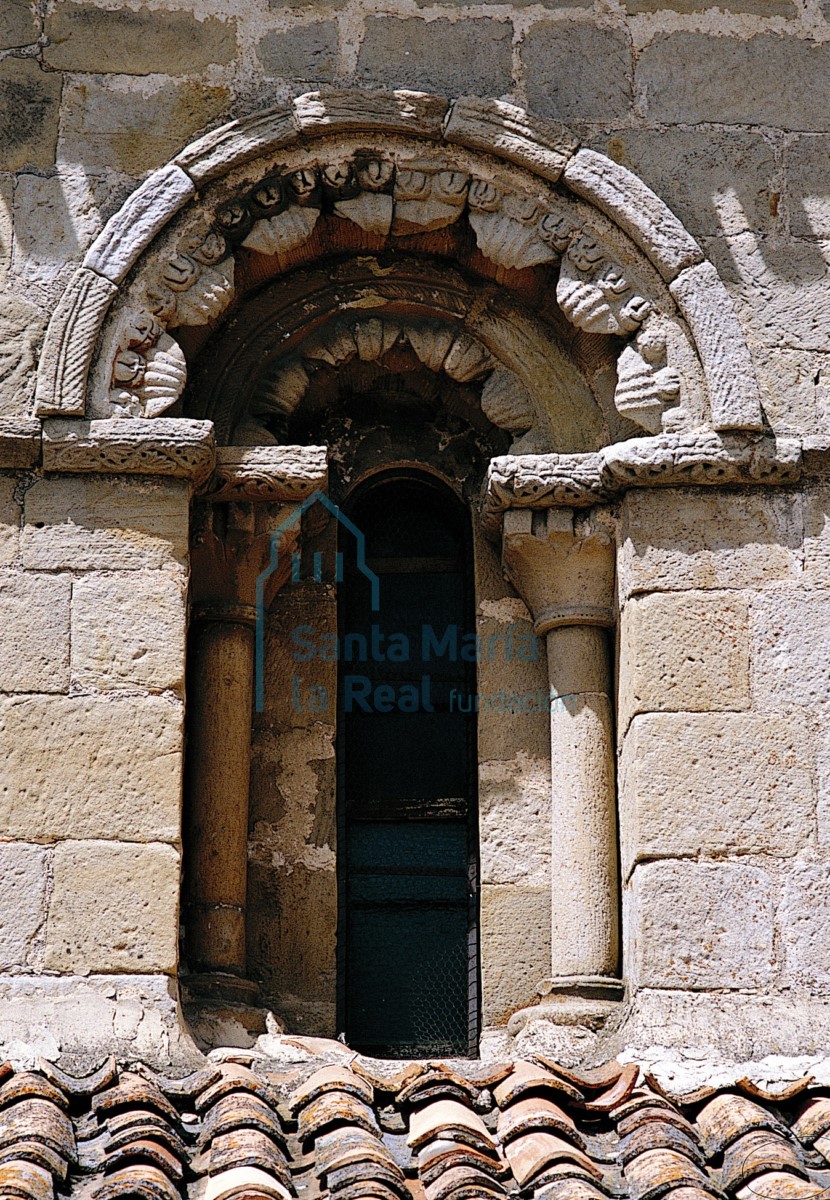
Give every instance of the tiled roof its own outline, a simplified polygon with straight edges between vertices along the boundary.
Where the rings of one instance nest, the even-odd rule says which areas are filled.
[[[667,1200],[810,1200],[830,1185],[830,1090],[803,1080],[772,1095],[745,1081],[729,1090],[706,1088],[671,1101],[652,1077],[616,1062],[579,1075],[541,1057],[509,1063],[388,1063],[348,1055],[334,1062],[318,1059],[291,1068],[212,1063],[182,1079],[167,1079],[140,1065],[119,1072],[111,1060],[93,1075],[77,1079],[44,1062],[39,1072],[0,1067],[0,1198],[49,1200],[61,1193],[90,1200],[228,1200],[241,1197],[287,1200],[493,1200],[511,1195],[543,1200],[601,1200],[605,1197]]]

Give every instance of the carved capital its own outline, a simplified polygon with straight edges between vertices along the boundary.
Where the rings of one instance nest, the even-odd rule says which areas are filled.
[[[322,446],[263,446],[259,447],[221,447],[217,450],[215,470],[200,491],[214,502],[234,502],[297,503],[305,499],[318,489],[325,489],[327,482],[326,448]]]
[[[550,509],[543,513],[510,509],[505,515],[502,549],[502,562],[507,575],[530,609],[536,634],[541,637],[554,629],[572,625],[610,626],[614,621],[614,543],[611,531],[598,510],[578,519],[570,509]]]

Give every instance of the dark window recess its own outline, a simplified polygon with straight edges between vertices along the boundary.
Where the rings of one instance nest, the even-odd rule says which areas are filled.
[[[424,476],[396,476],[363,489],[347,512],[365,538],[366,562],[379,578],[379,611],[372,612],[370,582],[359,569],[357,548],[350,533],[339,531],[345,571],[339,593],[339,635],[364,635],[369,659],[340,660],[338,729],[340,914],[338,932],[340,1025],[350,1046],[380,1057],[418,1057],[441,1054],[476,1054],[478,1033],[478,870],[475,713],[461,713],[452,689],[465,697],[475,692],[475,665],[451,654],[452,639],[439,651],[446,629],[456,627],[459,637],[475,629],[471,537],[468,512],[451,492]],[[354,676],[365,679],[372,699],[380,686],[397,699],[391,712],[381,712],[370,698],[368,713],[354,700]],[[376,645],[388,650],[392,633],[405,634],[410,652],[401,660],[371,654],[373,625]],[[399,711],[397,697],[418,694],[415,711]],[[424,627],[436,634],[424,644]]]

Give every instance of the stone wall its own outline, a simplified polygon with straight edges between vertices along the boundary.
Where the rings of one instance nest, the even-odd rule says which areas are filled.
[[[5,0],[0,13],[0,417],[31,414],[35,366],[47,319],[86,248],[139,182],[200,132],[327,83],[501,97],[568,124],[581,141],[633,170],[669,204],[721,272],[749,340],[769,421],[780,435],[830,434],[827,242],[830,231],[830,5],[820,0],[673,0],[545,0],[510,4],[361,0],[193,0],[181,4]],[[624,1034],[632,1042],[714,1046],[747,1058],[761,1049],[795,1053],[827,1038],[830,801],[829,484],[815,473],[804,488],[632,491],[620,502],[618,748],[625,974],[635,999]],[[94,1025],[120,1053],[162,1058],[185,1046],[176,1013],[189,483],[177,479],[43,473],[34,458],[0,473],[0,824],[0,1041],[79,1050]],[[294,1009],[331,1021],[333,872],[331,728],[275,713],[255,724],[251,820],[249,957],[275,974]],[[543,730],[521,719],[481,723],[482,905],[487,1023],[524,1004],[550,963],[548,779]],[[523,615],[489,544],[478,553],[482,630]],[[296,943],[279,915],[307,904],[326,917],[300,931],[314,952],[299,962],[288,953]],[[312,794],[326,812],[287,810]],[[269,669],[282,670],[273,642]]]

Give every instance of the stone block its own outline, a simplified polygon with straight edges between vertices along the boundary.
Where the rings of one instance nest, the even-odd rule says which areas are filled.
[[[633,948],[632,973],[637,986],[648,988],[722,989],[763,987],[771,982],[773,971],[773,888],[768,873],[754,866],[734,863],[711,864],[685,861],[650,863],[636,867],[630,891],[626,924]]]
[[[10,173],[0,173],[0,279],[5,280],[11,265],[13,236],[13,202],[14,188],[16,177]]]
[[[758,593],[752,600],[751,613],[752,693],[754,706],[763,709],[786,709],[795,704],[822,709],[830,703],[830,598],[825,591],[799,592],[783,589]]]
[[[771,490],[721,492],[710,489],[661,489],[627,491],[621,506],[621,549],[618,561],[618,583],[621,602],[636,592],[720,588],[758,588],[780,580],[799,578],[801,571],[801,499],[787,492]]]
[[[186,563],[188,551],[188,484],[183,481],[82,477],[40,479],[27,491],[24,504],[23,561],[27,568],[52,570],[69,568],[74,570],[159,568],[173,562]]]
[[[0,305],[0,417],[20,417],[30,412],[35,379],[35,371],[38,355],[38,348],[45,319],[35,307],[17,295],[7,291]]]
[[[136,841],[177,840],[180,835],[181,775],[183,746],[183,714],[181,704],[156,697],[23,696],[4,700],[0,706],[0,824],[5,836],[46,842],[63,838],[110,838]]]
[[[830,341],[830,295],[826,286],[827,261],[830,256],[830,245],[812,240],[783,238],[761,239],[750,233],[732,238],[706,239],[704,248],[730,292],[741,322],[750,338],[762,347],[781,347],[825,352]]]
[[[716,430],[740,429],[761,430],[764,423],[757,380],[743,330],[738,320],[729,295],[714,266],[708,261],[684,270],[671,284],[669,289],[692,333],[704,373],[712,424]]]
[[[621,618],[618,718],[622,733],[635,713],[665,711],[709,712],[747,709],[750,703],[748,602],[744,596],[725,593],[685,592],[681,594],[653,594],[627,601]]]
[[[658,130],[640,129],[622,129],[595,134],[585,143],[633,171],[662,199],[695,237],[733,235],[753,230],[771,233],[779,224],[774,215],[780,184],[774,150],[762,135],[744,130],[712,128],[705,131],[669,127]]]
[[[174,973],[177,960],[180,860],[178,851],[169,845],[127,845],[97,841],[69,841],[56,846],[53,858],[53,881],[46,926],[45,963],[47,969],[66,972]]]
[[[830,435],[830,355],[818,351],[766,348],[754,355],[762,397],[764,412],[774,432],[779,435]]]
[[[19,551],[19,540],[21,513],[21,508],[15,494],[17,481],[13,476],[0,476],[0,567],[6,567],[16,559]]]
[[[150,572],[97,573],[75,580],[72,599],[72,683],[80,689],[148,688],[156,691],[172,689],[183,693],[185,660],[186,600],[183,579],[157,571]]]
[[[0,171],[14,171],[26,168],[47,169],[54,166],[58,134],[59,107],[61,94],[61,80],[59,76],[45,73],[35,59],[6,57],[0,64]]]
[[[691,125],[709,122],[721,124],[764,125],[796,131],[825,131],[830,129],[830,44],[801,37],[762,33],[751,37],[721,36],[695,32],[677,32],[656,36],[638,55],[635,87],[641,107],[648,120]],[[815,85],[805,90],[803,80],[815,81]]]
[[[109,72],[135,75],[162,74],[178,76],[200,71],[208,65],[232,63],[237,50],[235,21],[211,17],[200,19],[185,11],[166,11],[143,7],[136,10],[120,7],[112,11],[90,4],[64,2],[53,7],[45,19],[46,46],[43,59],[54,70],[101,73]]]
[[[830,238],[830,139],[824,135],[803,134],[790,139],[784,149],[785,195],[790,233],[795,237],[820,238]]]
[[[533,24],[525,35],[521,50],[529,106],[535,113],[561,120],[609,121],[627,118],[631,111],[633,66],[630,40],[625,32],[584,22],[566,22],[546,23],[540,21]]]
[[[805,581],[821,589],[830,588],[830,483],[823,480],[818,482],[811,482],[803,491],[804,551],[804,567]]]
[[[0,571],[0,611],[2,615],[2,636],[0,640],[0,692],[61,692],[69,689],[69,637],[70,577]]]
[[[29,0],[4,0],[3,6],[0,10],[0,50],[27,46],[37,42],[40,30],[40,22],[35,9]]]
[[[482,992],[483,997],[482,1022],[486,1025],[504,1025],[515,1010],[536,1002],[539,982],[551,974],[551,930],[550,887],[537,887],[489,885],[482,887],[480,897],[480,925]]]
[[[61,138],[61,157],[70,162],[94,162],[97,170],[111,169],[135,178],[155,169],[172,157],[181,146],[200,130],[215,122],[229,109],[231,94],[225,87],[208,86],[201,81],[143,80],[122,77],[110,78],[105,77],[65,86]]]
[[[512,89],[512,25],[490,19],[466,19],[451,23],[444,18],[428,22],[418,19],[382,16],[367,18],[366,33],[359,55],[356,76],[361,85],[412,88],[451,95],[472,93],[500,96]]]
[[[36,939],[45,918],[48,868],[48,853],[43,847],[8,843],[0,845],[0,969],[18,968],[33,965],[33,957],[36,947]]]
[[[564,173],[565,181],[570,189],[605,213],[638,244],[666,280],[674,280],[683,269],[701,262],[703,255],[698,245],[660,198],[637,176],[613,160],[584,147],[569,162]]]
[[[785,868],[782,897],[778,912],[778,922],[784,953],[784,985],[827,988],[830,983],[830,865],[827,861],[794,862]]]
[[[794,17],[799,14],[794,0],[720,0],[713,4],[713,0],[624,0],[625,8],[629,14],[635,14],[667,11],[688,14],[711,11],[713,7],[731,13],[745,13],[762,16],[775,16]]]
[[[816,805],[810,736],[802,714],[779,716],[749,713],[669,713],[640,715],[633,722],[624,740],[620,768],[620,835],[624,877],[628,875],[636,862],[654,858],[751,853],[793,855],[808,842],[812,832]]]
[[[337,76],[338,29],[336,21],[323,21],[314,24],[299,26],[286,31],[270,30],[260,41],[257,47],[257,54],[266,76],[312,82],[332,82]]]
[[[481,880],[484,885],[520,884],[532,887],[549,887],[551,866],[551,774],[549,761],[533,759],[521,753],[515,759],[507,761],[483,762],[479,764],[479,823]]]
[[[29,281],[38,280],[48,282],[58,277],[66,263],[79,255],[79,251],[91,241],[99,228],[98,215],[94,205],[87,203],[82,208],[73,202],[71,181],[61,175],[46,177],[22,172],[17,178],[15,190],[14,219],[15,236],[14,240],[15,272]]]

